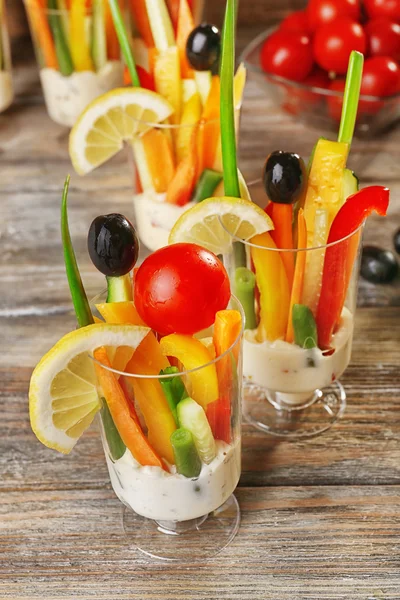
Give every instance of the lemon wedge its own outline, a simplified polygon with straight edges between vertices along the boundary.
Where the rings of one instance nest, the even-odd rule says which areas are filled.
[[[174,110],[170,103],[158,93],[141,88],[117,88],[97,98],[88,105],[75,124],[70,133],[69,142],[69,153],[74,168],[78,174],[84,175],[105,162],[122,149],[124,141],[129,141],[149,128],[149,123],[154,124],[162,122],[170,116]]]
[[[101,406],[93,359],[91,355],[95,349],[102,346],[113,347],[129,347],[135,350],[150,330],[145,327],[129,325],[116,325],[97,323],[71,332],[61,338],[41,360],[34,370],[30,382],[29,403],[31,426],[38,439],[45,445],[66,454],[70,452],[79,438],[90,425]]]
[[[224,196],[210,198],[197,204],[181,215],[170,232],[169,243],[188,242],[198,244],[217,254],[222,254],[230,249],[232,242],[232,236],[245,241],[258,234],[274,229],[273,223],[269,216],[258,206],[249,200]]]

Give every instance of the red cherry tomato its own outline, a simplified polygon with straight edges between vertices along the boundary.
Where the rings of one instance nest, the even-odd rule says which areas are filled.
[[[230,297],[230,287],[228,275],[223,265],[214,254],[195,244],[182,243],[164,247],[147,257],[136,272],[134,290],[134,302],[140,316],[149,327],[164,335],[172,333],[192,334],[208,327],[214,322],[216,312],[227,307]]]
[[[363,0],[369,17],[371,19],[378,17],[386,17],[396,22],[400,22],[400,0]]]
[[[322,101],[323,97],[320,93],[311,91],[309,88],[320,88],[325,89],[329,87],[330,81],[326,72],[316,67],[309,76],[302,82],[302,86],[308,86],[306,87],[296,88],[293,86],[288,86],[285,101],[282,106],[284,110],[291,114],[297,115],[303,112],[311,111],[316,105]]]
[[[365,61],[361,86],[361,95],[381,97],[390,96],[400,91],[400,69],[396,62],[388,57],[383,57],[379,56],[370,58]],[[375,114],[384,106],[383,102],[375,100],[360,100],[359,107],[359,112],[365,114]]]
[[[264,71],[295,81],[302,81],[311,71],[313,64],[313,60],[311,43],[309,37],[301,33],[278,30],[266,39],[262,48],[260,58],[261,65]]]
[[[365,31],[367,35],[368,41],[369,54],[372,56],[391,56],[395,61],[400,61],[400,24],[395,23],[384,17],[371,20],[365,27]]]
[[[280,25],[280,29],[286,31],[293,31],[306,34],[309,33],[309,26],[307,12],[305,11],[295,11],[289,15],[282,21]]]
[[[314,39],[314,54],[317,64],[322,68],[329,72],[334,72],[340,74],[345,74],[347,70],[349,58],[351,51],[356,50],[364,54],[366,47],[366,36],[360,24],[347,17],[341,17],[330,23],[329,23],[317,29]]]
[[[333,95],[327,97],[328,111],[330,115],[336,122],[340,122],[341,118],[342,107],[343,101],[343,95],[339,96]],[[345,80],[341,79],[337,79],[330,84],[329,89],[336,92],[340,92],[343,94],[345,86]]]
[[[310,0],[307,9],[308,20],[311,31],[315,31],[320,26],[331,22],[342,16],[347,16],[357,21],[360,17],[360,0]]]

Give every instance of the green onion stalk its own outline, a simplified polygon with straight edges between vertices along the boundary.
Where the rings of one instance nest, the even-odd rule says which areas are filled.
[[[357,51],[353,51],[350,55],[346,80],[340,126],[339,128],[338,141],[344,143],[351,145],[355,127],[361,86],[364,60],[363,54]]]
[[[119,5],[117,0],[108,0],[113,20],[114,25],[120,45],[121,51],[131,77],[132,86],[136,87],[140,87],[140,83],[132,51],[130,46],[129,39]]]

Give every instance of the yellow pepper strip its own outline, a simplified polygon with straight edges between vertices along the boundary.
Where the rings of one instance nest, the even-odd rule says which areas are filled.
[[[287,277],[282,259],[279,252],[272,250],[264,250],[269,248],[273,249],[277,248],[270,234],[267,232],[256,236],[251,239],[252,243],[263,248],[251,247],[251,255],[255,267],[257,284],[260,294],[260,321],[258,331],[258,335],[259,341],[272,341],[285,338],[287,325],[290,300],[290,291]]]
[[[141,326],[146,326],[144,322],[140,317],[133,302],[131,301],[124,301],[122,302],[116,302],[96,304],[96,308],[107,323],[116,324],[131,324]]]
[[[174,455],[170,440],[171,435],[176,429],[175,421],[158,379],[143,379],[131,377],[135,396],[147,426],[149,442],[159,455],[166,459],[170,464],[174,464]],[[125,369],[127,373],[147,375],[159,375],[160,371],[170,366],[169,362],[162,352],[160,345],[151,331],[136,350]]]
[[[85,17],[86,13],[85,0],[72,0],[70,10],[70,46],[73,63],[76,71],[93,71],[94,69],[89,47],[86,40],[85,23]]]
[[[191,370],[202,366],[212,361],[212,357],[207,349],[201,341],[188,335],[176,334],[172,334],[162,338],[160,342],[161,351],[165,356],[169,356],[177,358],[183,366],[185,370]],[[218,380],[215,365],[211,364],[188,375],[185,384],[191,397],[205,409],[209,403],[213,402],[218,399]]]

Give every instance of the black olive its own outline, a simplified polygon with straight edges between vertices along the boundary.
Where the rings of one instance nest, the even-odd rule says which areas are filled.
[[[218,63],[220,54],[221,38],[220,33],[217,27],[206,23],[203,23],[198,26],[189,34],[186,45],[186,56],[192,68],[198,71],[204,71],[213,70]]]
[[[398,229],[394,235],[394,246],[397,253],[400,254],[400,229]]]
[[[88,236],[88,249],[91,260],[97,269],[106,276],[113,277],[123,276],[133,268],[137,261],[139,249],[139,244],[135,229],[131,223],[122,215],[116,213],[96,217],[93,221],[89,229]]]
[[[281,151],[275,151],[269,155],[264,166],[263,179],[265,190],[269,198],[272,202],[284,204],[292,204],[299,198],[304,188],[306,177],[306,169],[303,161],[297,154]]]
[[[395,255],[390,251],[373,246],[365,246],[362,251],[361,266],[361,276],[368,281],[374,283],[389,283],[396,277],[398,270],[398,264]]]

